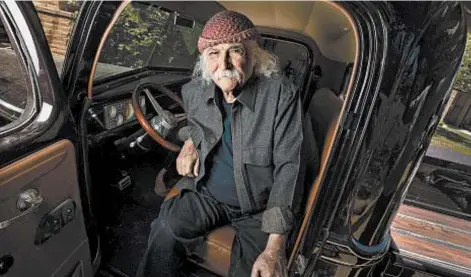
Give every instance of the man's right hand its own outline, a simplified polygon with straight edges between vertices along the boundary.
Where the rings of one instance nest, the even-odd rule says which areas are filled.
[[[199,168],[200,164],[198,152],[191,139],[185,140],[185,142],[177,158],[176,167],[177,165],[177,171],[180,175],[194,178],[198,176]]]

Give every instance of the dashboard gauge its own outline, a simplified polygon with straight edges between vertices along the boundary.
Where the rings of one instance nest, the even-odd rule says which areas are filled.
[[[110,118],[114,118],[117,114],[117,108],[115,106],[111,105],[110,107],[109,105],[109,116]]]
[[[131,120],[133,118],[134,114],[134,110],[132,104],[133,103],[128,103],[126,107],[125,114],[124,116],[126,121]]]
[[[123,124],[124,120],[124,119],[123,115],[119,114],[117,117],[116,123],[117,125],[118,126],[122,124]]]
[[[109,130],[117,127],[121,125],[129,122],[135,119],[135,112],[131,99],[123,101],[115,102],[104,107],[103,117],[105,128]],[[144,96],[139,99],[139,105],[143,113],[145,114],[146,108],[146,100]]]

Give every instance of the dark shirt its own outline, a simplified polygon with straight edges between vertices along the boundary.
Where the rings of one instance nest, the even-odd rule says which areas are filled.
[[[299,216],[299,205],[303,195],[304,169],[301,163],[301,150],[303,139],[302,105],[296,88],[290,81],[283,77],[267,78],[262,76],[250,79],[241,89],[238,93],[232,108],[232,148],[235,185],[242,214],[250,214],[261,219],[263,232],[286,234],[293,228],[295,221]],[[183,86],[182,91],[183,102],[189,125],[192,129],[190,136],[199,154],[200,166],[198,177],[192,179],[187,177],[177,184],[180,190],[201,190],[205,177],[210,171],[206,162],[221,139],[224,132],[221,122],[220,113],[215,97],[217,92],[214,83],[208,84],[196,79]]]
[[[209,173],[205,184],[208,190],[213,197],[220,202],[233,206],[239,207],[239,202],[235,185],[232,148],[231,124],[232,118],[232,104],[227,103],[222,99],[220,106],[221,113],[223,121],[223,134],[220,141],[213,151],[215,152],[209,158],[208,163],[210,167]]]

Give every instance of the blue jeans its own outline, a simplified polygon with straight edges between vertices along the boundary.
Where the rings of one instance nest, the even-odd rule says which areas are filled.
[[[229,272],[230,276],[249,276],[254,262],[265,247],[269,235],[261,231],[261,220],[248,216],[243,216],[238,208],[223,204],[215,200],[206,192],[183,191],[179,195],[164,201],[157,219],[152,222],[148,243],[148,247],[143,257],[136,277],[175,277],[180,276],[180,267],[188,254],[197,253],[204,240],[206,234],[217,227],[230,224],[235,228],[236,234],[231,253],[231,267]]]

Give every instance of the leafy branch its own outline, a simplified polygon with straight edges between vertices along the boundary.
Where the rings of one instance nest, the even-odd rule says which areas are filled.
[[[454,86],[455,89],[465,93],[471,93],[471,35],[469,34],[468,33],[466,45],[465,52],[463,59],[462,65],[458,73]]]

